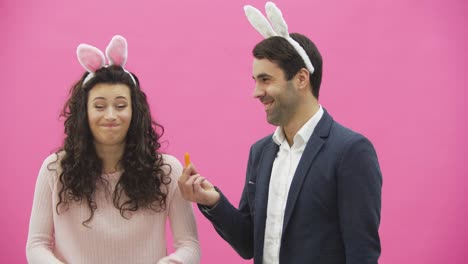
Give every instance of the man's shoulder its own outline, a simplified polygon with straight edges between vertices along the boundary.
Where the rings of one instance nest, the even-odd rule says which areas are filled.
[[[372,145],[372,144],[368,138],[359,132],[345,126],[338,122],[334,121],[330,132],[330,138],[328,138],[337,144],[343,146],[347,146],[355,144],[361,142],[365,142]]]
[[[345,137],[357,137],[362,136],[361,134],[348,127],[343,125],[340,123],[336,121],[334,121],[332,127],[332,133],[335,133]]]
[[[256,157],[258,158],[268,146],[275,145],[275,144],[272,138],[273,134],[271,134],[269,135],[264,137],[259,140],[258,140],[253,144],[251,146],[250,151],[250,155],[249,153],[250,158]]]
[[[270,144],[274,143],[272,138],[273,134],[269,134],[271,135],[266,136],[255,142],[252,146],[252,150],[257,150],[262,149],[269,145]]]

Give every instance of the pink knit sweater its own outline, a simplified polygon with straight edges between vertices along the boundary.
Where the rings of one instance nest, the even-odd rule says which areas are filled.
[[[104,175],[109,183],[107,187],[99,184],[96,194],[97,209],[92,220],[88,223],[88,227],[83,226],[82,222],[90,217],[90,212],[86,203],[71,202],[67,210],[58,214],[55,209],[58,201],[60,162],[49,164],[56,160],[56,154],[51,154],[44,162],[40,170],[36,185],[26,248],[28,263],[84,263],[88,264],[123,263],[199,263],[200,253],[195,220],[191,204],[182,198],[177,185],[177,178],[181,175],[182,167],[177,159],[169,155],[163,155],[164,161],[172,167],[171,178],[167,200],[167,210],[160,212],[156,212],[146,209],[140,209],[127,215],[129,219],[123,218],[112,202],[112,192],[122,172]],[[175,251],[168,255],[166,245],[166,218],[170,223]]]

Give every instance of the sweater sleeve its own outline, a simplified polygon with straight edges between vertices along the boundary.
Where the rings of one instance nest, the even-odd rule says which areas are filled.
[[[63,263],[53,255],[54,242],[53,213],[54,207],[52,203],[52,195],[53,177],[52,173],[56,172],[48,170],[48,164],[54,161],[56,156],[54,153],[44,161],[39,173],[36,184],[32,209],[29,227],[28,237],[26,247],[26,254],[28,263],[32,264],[53,263]]]
[[[168,210],[170,224],[174,243],[175,252],[162,259],[157,263],[164,264],[168,263],[175,264],[181,263],[186,264],[198,264],[200,261],[200,250],[196,223],[191,203],[183,199],[177,184],[177,180],[182,173],[182,166],[178,160],[171,156],[165,155],[166,161],[171,167],[171,187],[170,189],[173,193],[168,195],[170,199],[168,206]]]

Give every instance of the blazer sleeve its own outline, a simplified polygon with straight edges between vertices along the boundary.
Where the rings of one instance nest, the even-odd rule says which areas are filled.
[[[248,182],[253,172],[253,162],[252,149],[251,147],[249,158],[244,188],[238,210],[233,206],[218,188],[215,189],[220,193],[220,200],[217,205],[211,208],[206,207],[199,204],[198,206],[201,212],[213,225],[216,231],[224,240],[228,242],[241,257],[245,259],[249,259],[253,258],[254,249],[253,228],[252,216],[248,199]]]
[[[338,208],[346,255],[346,264],[377,264],[381,249],[378,231],[380,222],[381,200],[382,177],[376,153],[370,141],[360,135],[359,137],[349,141],[345,149],[338,168]]]

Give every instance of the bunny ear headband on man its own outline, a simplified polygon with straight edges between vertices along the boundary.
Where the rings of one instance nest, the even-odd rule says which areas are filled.
[[[267,19],[260,11],[252,6],[248,5],[244,6],[244,10],[247,17],[252,26],[265,38],[269,38],[275,36],[283,37],[291,44],[298,53],[303,60],[307,68],[312,75],[314,71],[314,68],[307,54],[302,46],[292,38],[289,36],[288,29],[287,25],[283,17],[280,9],[272,2],[267,2],[265,6],[266,11],[269,21]],[[272,24],[270,26],[269,20]]]
[[[106,49],[106,55],[110,65],[106,65],[104,53],[96,47],[86,44],[82,44],[78,45],[77,50],[77,54],[78,60],[84,69],[88,71],[89,73],[83,81],[83,85],[87,82],[94,77],[94,74],[98,69],[112,65],[120,66],[128,73],[135,84],[137,83],[131,73],[124,69],[128,54],[128,47],[127,42],[125,38],[119,35],[115,35],[112,39],[108,45]]]

